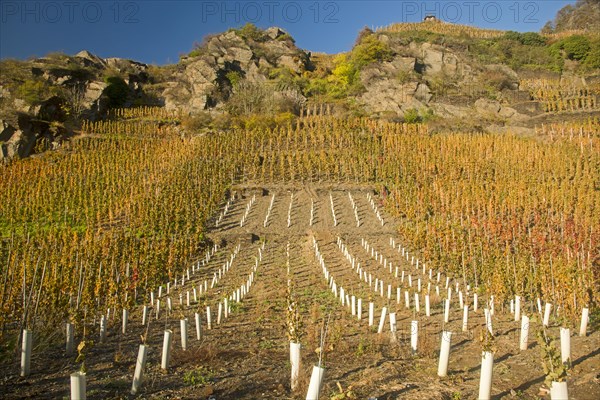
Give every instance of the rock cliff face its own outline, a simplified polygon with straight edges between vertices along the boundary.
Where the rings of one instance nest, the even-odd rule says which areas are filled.
[[[358,99],[369,113],[401,117],[409,109],[431,109],[438,116],[452,118],[474,116],[499,118],[519,116],[516,110],[501,106],[498,101],[488,101],[482,98],[478,100],[477,94],[473,89],[473,82],[481,81],[489,73],[495,74],[496,79],[502,79],[511,91],[518,91],[518,74],[505,65],[490,65],[478,68],[474,67],[469,60],[445,47],[425,42],[423,43],[411,42],[407,45],[385,35],[379,35],[379,40],[388,44],[395,54],[391,61],[371,64],[362,70],[360,74],[361,82],[365,89]],[[460,97],[461,101],[457,102],[450,97]],[[431,86],[438,86],[435,94]],[[495,104],[494,108],[488,105]],[[497,106],[498,110],[492,111]]]
[[[224,102],[233,89],[233,77],[254,82],[263,82],[267,80],[269,72],[277,68],[286,68],[299,75],[306,70],[309,64],[309,55],[295,46],[287,33],[278,28],[269,28],[264,33],[263,37],[257,40],[241,37],[239,33],[232,31],[210,38],[200,50],[198,55],[191,57],[184,57],[181,62],[184,68],[170,79],[166,88],[162,94],[165,106],[169,109],[181,109],[185,112],[193,114],[203,110],[222,106]]]

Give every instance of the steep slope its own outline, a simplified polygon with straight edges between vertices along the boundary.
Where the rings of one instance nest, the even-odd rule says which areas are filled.
[[[276,27],[262,30],[251,24],[206,38],[175,65],[151,66],[133,61],[114,58],[103,59],[83,50],[75,56],[56,54],[29,61],[4,60],[0,62],[0,157],[6,160],[57,147],[62,139],[78,131],[82,120],[106,118],[111,107],[159,106],[193,121],[183,127],[192,134],[200,128],[215,130],[229,129],[231,120],[245,119],[284,116],[280,121],[287,121],[307,110],[348,115],[362,115],[411,123],[428,122],[430,130],[485,131],[521,130],[530,134],[532,128],[549,120],[592,119],[600,113],[600,36],[594,33],[558,34],[520,33],[481,29],[435,21],[395,24],[372,31],[364,28],[350,52],[335,55],[313,54],[298,48],[288,33]],[[595,2],[578,2],[570,15],[585,7],[593,7]],[[226,123],[212,123],[219,115]]]

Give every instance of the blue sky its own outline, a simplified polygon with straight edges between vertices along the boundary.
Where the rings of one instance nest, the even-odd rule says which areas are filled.
[[[503,0],[489,1],[463,0],[422,1],[402,0],[375,1],[357,0],[318,1],[256,0],[221,1],[109,0],[84,1],[70,0],[44,0],[34,1],[0,0],[0,57],[24,59],[57,51],[73,54],[85,49],[102,57],[124,57],[148,63],[163,64],[176,62],[180,54],[186,53],[207,34],[216,33],[251,22],[261,27],[280,26],[294,37],[298,46],[308,50],[332,53],[350,50],[359,31],[364,26],[375,27],[397,22],[419,22],[426,14],[433,14],[446,21],[497,29],[524,31],[537,31],[564,6],[575,1],[544,0],[532,1]]]

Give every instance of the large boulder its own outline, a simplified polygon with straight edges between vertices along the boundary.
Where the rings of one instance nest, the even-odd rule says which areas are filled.
[[[103,92],[107,86],[106,82],[100,81],[93,81],[85,86],[84,95],[84,101],[90,106],[99,99]]]
[[[433,96],[431,91],[427,84],[423,83],[419,83],[416,88],[413,94],[413,97],[417,100],[423,103],[428,104],[432,98]]]
[[[148,65],[140,62],[119,58],[107,58],[103,60],[106,63],[106,67],[115,70],[120,73],[134,74],[138,74],[147,71]]]
[[[208,102],[208,95],[217,89],[217,67],[216,60],[206,57],[191,62],[187,66],[177,81],[170,85],[164,92],[165,104],[170,108],[176,108],[181,107],[191,112],[195,112],[207,108]]]
[[[380,79],[371,82],[364,93],[360,96],[359,101],[365,108],[369,112],[376,114],[385,114],[394,113],[398,116],[402,116],[407,109],[419,109],[425,107],[429,101],[431,97],[429,90],[425,84],[414,82],[401,83],[390,79]]]
[[[431,100],[432,94],[428,86],[415,80],[412,75],[415,71],[417,62],[414,57],[396,56],[391,61],[371,64],[360,71],[360,80],[366,91],[359,98],[360,103],[364,106],[367,111],[377,114],[388,114],[392,113],[401,117],[407,109],[415,108],[419,109],[425,107]]]
[[[12,136],[15,132],[16,130],[8,121],[4,120],[0,120],[0,142],[7,142]]]
[[[278,27],[270,27],[265,30],[265,34],[271,39],[274,40],[279,38],[287,34],[284,30]]]
[[[22,114],[18,117],[17,127],[12,125],[6,121],[0,121],[0,161],[4,162],[16,158],[20,158],[27,157],[31,152],[36,142],[36,135],[34,131],[34,125],[29,116]]]
[[[521,114],[514,108],[500,103],[499,101],[482,98],[475,101],[474,106],[475,112],[484,118],[499,119],[504,120],[509,123],[522,122],[530,118],[526,115]]]
[[[164,106],[168,111],[173,111],[184,108],[182,105],[188,103],[191,99],[191,91],[187,86],[181,83],[172,81],[174,82],[167,82],[163,85],[164,89],[162,93],[162,97]],[[194,104],[193,108],[202,109],[206,106],[206,95],[202,100],[203,104]]]
[[[1,144],[1,151],[0,160],[5,161],[17,158],[23,158],[28,156],[31,152],[35,143],[35,137],[21,130],[16,130],[9,141]]]
[[[444,103],[433,103],[430,105],[435,115],[441,118],[446,118],[444,119],[453,118],[467,118],[473,115],[473,111],[471,107],[460,105]]]
[[[487,115],[497,115],[501,109],[501,104],[497,101],[484,98],[479,98],[474,102],[474,107],[477,113]]]

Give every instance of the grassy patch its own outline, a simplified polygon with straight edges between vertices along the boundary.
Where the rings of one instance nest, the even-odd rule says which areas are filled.
[[[213,372],[207,367],[201,366],[185,373],[183,377],[183,381],[186,385],[190,386],[199,387],[203,387],[209,384],[213,378]]]

